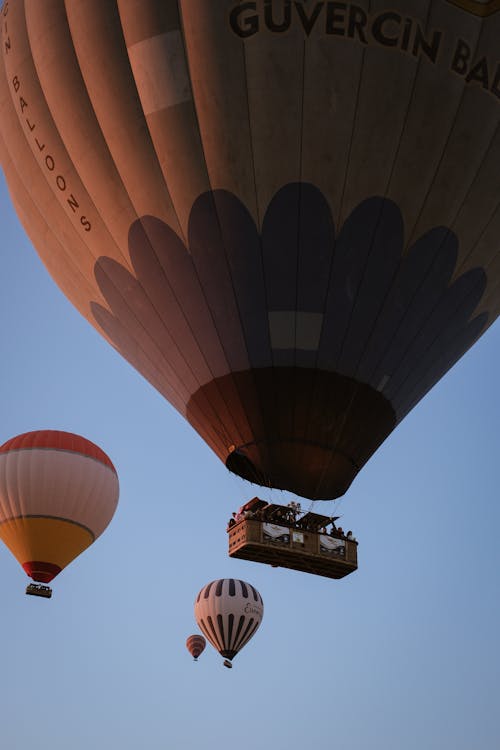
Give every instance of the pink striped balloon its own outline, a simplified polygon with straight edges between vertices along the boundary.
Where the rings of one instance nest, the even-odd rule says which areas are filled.
[[[192,656],[196,662],[198,658],[204,650],[206,646],[206,641],[204,637],[198,634],[193,634],[188,637],[186,641],[186,647]]]

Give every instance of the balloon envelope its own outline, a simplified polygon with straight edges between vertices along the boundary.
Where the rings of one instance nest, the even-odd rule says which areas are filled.
[[[195,662],[204,650],[206,646],[206,641],[204,637],[198,634],[193,634],[187,638],[186,643],[186,647],[195,660]]]
[[[264,608],[263,602],[259,593],[252,585],[236,579],[220,579],[211,582],[202,588],[196,599],[194,607],[195,618],[200,628],[214,648],[224,657],[231,660],[246,644],[254,635],[262,620]]]
[[[116,471],[109,458],[98,446],[84,438],[71,433],[49,430],[42,430],[25,433],[9,440],[0,447],[0,537],[30,577],[35,581],[48,583],[104,531],[114,514],[118,500],[119,489]]]
[[[275,1],[137,0],[10,0],[3,7],[3,49],[0,82],[1,160],[16,209],[48,270],[75,306],[186,418],[231,471],[260,484],[286,489],[317,500],[342,495],[362,466],[409,411],[497,317],[500,303],[500,169],[500,115],[498,49],[500,18],[497,1],[438,0],[422,3],[393,0],[390,10],[375,10],[372,3],[345,4]]]

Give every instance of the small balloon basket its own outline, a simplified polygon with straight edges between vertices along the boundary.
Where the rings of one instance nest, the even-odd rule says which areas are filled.
[[[31,583],[26,588],[26,595],[30,595],[35,596],[46,598],[52,598],[52,589],[48,586],[39,584]]]

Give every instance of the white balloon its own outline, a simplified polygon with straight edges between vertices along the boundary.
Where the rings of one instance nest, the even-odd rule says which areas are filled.
[[[198,625],[208,640],[223,657],[230,660],[242,649],[255,633],[262,621],[264,608],[262,597],[252,585],[236,579],[219,579],[209,583],[202,588],[195,601],[194,612]]]

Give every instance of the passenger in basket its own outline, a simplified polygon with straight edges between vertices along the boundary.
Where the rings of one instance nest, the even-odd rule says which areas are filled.
[[[294,502],[296,501],[291,501],[286,507],[290,509],[287,513],[287,521],[292,524],[296,524],[297,518],[301,512],[301,508],[300,503]]]

